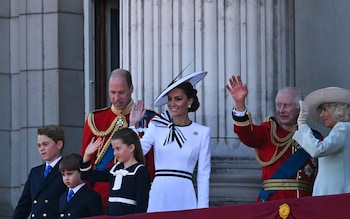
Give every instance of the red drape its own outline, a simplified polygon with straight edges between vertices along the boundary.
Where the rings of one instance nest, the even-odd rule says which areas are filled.
[[[314,197],[308,197],[297,199],[280,200],[261,203],[241,204],[207,208],[205,209],[200,209],[180,211],[136,214],[116,217],[110,216],[89,217],[89,219],[195,219],[230,219],[234,218],[255,219],[280,219],[279,209],[282,204],[287,204],[290,210],[290,212],[286,219],[311,219],[315,218],[324,219],[346,219],[350,218],[350,193],[346,194]]]

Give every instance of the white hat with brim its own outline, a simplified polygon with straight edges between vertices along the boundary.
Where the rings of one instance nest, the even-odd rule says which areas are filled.
[[[312,92],[306,96],[304,101],[308,107],[309,115],[310,118],[317,122],[323,123],[323,119],[319,116],[321,111],[320,106],[325,103],[345,103],[350,105],[350,90],[348,90],[343,88],[335,87],[328,87],[326,88],[320,89]]]
[[[186,82],[190,82],[192,85],[193,86],[196,84],[206,76],[207,72],[205,71],[201,71],[199,72],[195,72],[187,75],[177,80],[172,82],[167,88],[163,90],[159,96],[158,96],[154,102],[154,105],[157,107],[166,104],[168,100],[168,98],[167,96],[170,91],[182,83]]]

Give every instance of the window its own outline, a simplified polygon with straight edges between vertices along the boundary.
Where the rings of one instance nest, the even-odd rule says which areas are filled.
[[[119,18],[119,1],[113,0],[101,0],[95,2],[95,72],[95,108],[101,108],[110,105],[108,94],[108,79],[109,75],[112,70],[120,67],[119,38],[120,21]]]

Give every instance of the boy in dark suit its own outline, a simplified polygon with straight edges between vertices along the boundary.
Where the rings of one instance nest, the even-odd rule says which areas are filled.
[[[53,219],[57,218],[59,205],[59,197],[66,189],[62,179],[61,173],[59,171],[59,163],[62,158],[61,154],[64,146],[64,142],[65,138],[63,129],[56,125],[48,125],[38,129],[37,136],[37,141],[38,151],[40,155],[45,162],[44,164],[32,168],[24,187],[23,191],[13,215],[12,219],[25,219],[30,215],[31,218],[42,218]]]
[[[63,193],[60,198],[59,212],[59,218],[76,218],[94,216],[101,215],[103,214],[101,198],[99,193],[95,192],[88,187],[81,179],[80,175],[80,163],[82,160],[82,156],[79,154],[70,154],[63,158],[59,165],[59,169],[62,174],[62,178],[64,183],[68,188],[67,192]]]

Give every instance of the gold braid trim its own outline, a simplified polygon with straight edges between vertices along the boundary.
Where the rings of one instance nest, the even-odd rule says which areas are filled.
[[[112,137],[115,132],[119,130],[120,127],[119,126],[115,126],[112,134],[110,135],[109,135],[108,139],[107,139],[102,147],[98,149],[98,150],[95,162],[93,163],[96,165],[100,163],[108,148],[110,144],[111,140]]]
[[[286,179],[271,179],[263,181],[263,188],[266,190],[303,190],[309,192],[311,192],[313,187],[312,183],[309,182],[304,180]]]
[[[241,122],[234,120],[233,121],[234,125],[241,127],[242,127],[248,126],[252,123],[248,120]]]
[[[270,133],[270,137],[271,141],[276,147],[275,151],[272,157],[269,161],[265,162],[261,160],[258,153],[258,149],[255,149],[256,154],[256,158],[259,164],[263,167],[268,166],[274,163],[283,156],[288,149],[292,144],[294,141],[292,138],[294,132],[289,133],[288,135],[282,138],[279,137],[276,132],[277,128],[277,126],[274,120],[270,120],[271,128]],[[279,148],[282,147],[284,148],[277,154],[278,148]]]
[[[93,163],[96,165],[100,163],[108,148],[111,141],[111,139],[114,133],[119,130],[119,129],[128,127],[128,123],[127,123],[125,115],[129,114],[131,111],[134,102],[131,100],[124,110],[118,112],[118,111],[112,104],[111,109],[116,115],[115,119],[114,119],[109,127],[105,130],[104,131],[98,130],[95,124],[94,117],[93,113],[90,113],[88,117],[88,125],[90,129],[94,135],[99,137],[103,137],[103,138],[109,135],[108,139],[106,141],[104,138],[104,145],[98,150],[95,162]]]
[[[111,133],[115,126],[117,119],[117,117],[113,120],[110,126],[104,131],[102,131],[98,130],[95,124],[94,118],[94,114],[90,113],[88,116],[88,125],[90,129],[94,135],[100,137],[104,137]]]
[[[237,121],[232,118],[234,125],[241,127],[250,126],[252,132],[253,130],[252,117],[250,112],[247,112],[248,120],[240,122],[241,121]]]

